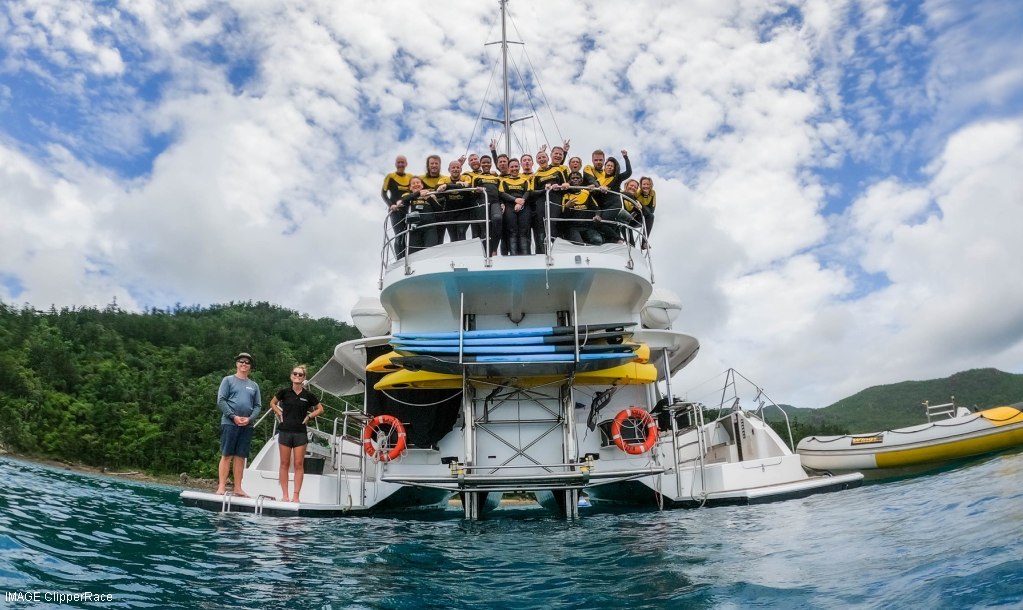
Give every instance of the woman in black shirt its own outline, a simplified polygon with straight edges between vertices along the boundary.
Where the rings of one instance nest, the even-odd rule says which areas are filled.
[[[279,390],[270,402],[270,407],[279,417],[278,438],[280,459],[279,478],[282,491],[282,501],[289,501],[289,472],[292,460],[294,464],[294,494],[290,496],[290,502],[298,502],[304,476],[305,447],[308,443],[306,423],[311,419],[323,413],[324,407],[316,397],[304,387],[307,371],[304,365],[296,365],[291,372],[291,386]]]

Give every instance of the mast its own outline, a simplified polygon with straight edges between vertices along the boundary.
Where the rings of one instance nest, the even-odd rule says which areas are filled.
[[[507,0],[500,0],[502,39],[501,38],[502,52],[503,84],[503,121],[505,136],[505,153],[510,155],[510,133],[511,127],[509,93],[508,64],[508,44],[506,28],[506,10]]]
[[[501,11],[501,29],[502,33],[500,43],[493,42],[486,45],[501,44],[502,58],[503,104],[503,117],[499,119],[485,116],[480,118],[484,120],[502,124],[505,143],[505,153],[510,155],[511,131],[511,126],[516,123],[534,117],[530,115],[514,119],[510,118],[510,85],[508,69],[509,60],[508,55],[509,44],[523,44],[516,41],[509,41],[507,35],[507,6],[508,0],[499,0]]]

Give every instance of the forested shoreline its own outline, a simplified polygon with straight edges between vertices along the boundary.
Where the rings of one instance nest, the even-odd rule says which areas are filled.
[[[315,371],[330,358],[337,343],[360,336],[352,326],[327,318],[315,319],[265,302],[153,309],[142,313],[126,312],[113,305],[102,308],[66,308],[41,311],[27,305],[16,307],[0,302],[0,442],[8,451],[27,456],[67,461],[114,470],[141,470],[151,474],[214,477],[219,454],[219,414],[215,399],[221,377],[234,372],[233,356],[242,350],[252,353],[256,363],[251,377],[259,383],[265,401],[288,382],[289,367],[302,362]],[[263,425],[256,435],[253,452],[266,441],[271,426]],[[321,397],[328,405],[341,403],[329,395]]]
[[[291,366],[306,363],[313,373],[332,356],[335,344],[361,336],[353,326],[327,318],[316,319],[264,302],[182,307],[138,313],[123,311],[116,306],[38,310],[28,305],[16,307],[0,302],[0,448],[23,456],[74,463],[109,470],[133,470],[159,476],[213,478],[219,457],[219,414],[215,399],[221,378],[234,372],[234,356],[243,350],[254,355],[252,378],[260,384],[264,408],[275,391],[287,384]],[[920,401],[944,402],[955,396],[958,404],[983,408],[1023,400],[1023,375],[977,368],[942,379],[906,382],[870,388],[822,409],[787,409],[794,441],[808,435],[866,432],[924,422]],[[272,428],[267,420],[255,431],[253,455],[268,438]],[[769,411],[770,424],[787,440],[788,431],[776,412]],[[326,405],[341,410],[343,401],[314,390]]]

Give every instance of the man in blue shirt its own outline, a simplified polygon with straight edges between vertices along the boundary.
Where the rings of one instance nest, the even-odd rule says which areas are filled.
[[[236,373],[223,378],[219,388],[217,401],[218,407],[223,414],[221,422],[221,459],[219,465],[219,480],[217,494],[221,495],[225,494],[228,475],[233,463],[234,493],[239,496],[248,497],[241,487],[245,463],[249,452],[256,419],[261,409],[261,395],[259,385],[248,377],[252,366],[252,356],[244,351],[236,356]]]

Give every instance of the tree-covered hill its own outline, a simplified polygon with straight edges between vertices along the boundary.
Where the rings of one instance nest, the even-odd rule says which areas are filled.
[[[155,474],[187,473],[193,476],[213,477],[218,459],[219,417],[215,397],[222,376],[234,373],[234,356],[241,351],[251,352],[255,361],[252,378],[260,384],[265,404],[277,389],[287,384],[290,367],[297,363],[308,364],[311,373],[330,358],[337,343],[360,336],[354,328],[330,319],[315,319],[265,303],[235,303],[207,307],[178,307],[170,311],[125,312],[113,306],[101,310],[90,308],[38,311],[26,305],[19,309],[0,302],[0,445],[19,453],[107,467],[140,469]],[[266,441],[257,430],[256,446]]]

